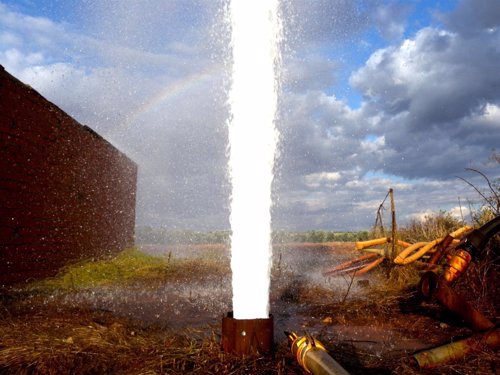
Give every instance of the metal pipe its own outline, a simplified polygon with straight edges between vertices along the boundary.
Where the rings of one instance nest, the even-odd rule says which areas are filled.
[[[448,262],[445,268],[442,276],[447,283],[451,284],[455,282],[467,269],[472,259],[471,254],[463,249],[458,249]]]
[[[260,355],[272,352],[273,346],[273,316],[271,315],[266,319],[234,319],[230,311],[222,321],[222,335],[221,344],[223,351],[239,355]]]
[[[485,333],[476,335],[466,339],[454,342],[428,350],[423,351],[413,355],[413,357],[420,368],[434,368],[450,362],[462,359],[469,353],[482,351],[486,348],[494,350],[500,348],[500,329],[495,329]]]
[[[494,324],[453,290],[443,277],[440,277],[432,271],[427,271],[422,277],[418,287],[419,291],[424,298],[428,300],[435,299],[451,312],[461,317],[468,326],[477,331],[482,331],[493,328]]]
[[[474,330],[488,330],[487,332],[467,339],[455,342],[415,354],[413,357],[421,368],[432,368],[465,357],[468,353],[481,350],[487,347],[493,349],[500,349],[500,331],[494,327],[493,323],[452,290],[450,285],[462,274],[466,271],[473,255],[477,255],[494,235],[500,231],[500,215],[479,228],[472,231],[457,245],[457,250],[450,260],[441,277],[431,271],[426,272],[422,277],[418,288],[422,296],[427,299],[435,298],[452,312],[458,315]]]
[[[453,241],[453,237],[449,234],[448,233],[436,247],[437,249],[431,257],[429,261],[428,262],[429,265],[433,265],[438,264],[445,252],[445,251],[452,242]]]
[[[299,337],[296,333],[285,332],[291,344],[291,349],[292,353],[297,360],[300,366],[309,373],[315,375],[349,375],[349,373],[337,362],[329,355],[322,343],[310,336],[303,336]]]
[[[493,237],[496,233],[500,232],[500,216],[498,216],[488,222],[481,227],[472,231],[464,240],[464,246],[470,248],[470,252],[474,254],[474,253],[478,251],[482,251],[492,236]]]

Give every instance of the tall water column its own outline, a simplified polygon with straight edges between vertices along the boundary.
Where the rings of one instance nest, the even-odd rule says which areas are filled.
[[[229,169],[232,186],[230,222],[232,231],[231,240],[231,256],[233,303],[233,319],[238,320],[269,319],[269,298],[270,272],[272,260],[271,227],[271,190],[278,135],[274,122],[276,111],[278,90],[277,65],[279,58],[279,38],[278,0],[231,0],[229,5],[232,51],[232,80],[229,94],[230,116],[228,123],[229,131]],[[236,337],[247,336],[252,325],[239,326],[238,322],[233,322]],[[252,332],[257,336],[261,327]]]

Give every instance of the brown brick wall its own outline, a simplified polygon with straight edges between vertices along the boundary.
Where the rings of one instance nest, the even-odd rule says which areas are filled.
[[[10,75],[0,65],[0,286],[55,274],[60,267],[71,261],[111,254],[132,245],[134,236],[137,166],[123,154],[89,128],[80,124],[35,91]]]

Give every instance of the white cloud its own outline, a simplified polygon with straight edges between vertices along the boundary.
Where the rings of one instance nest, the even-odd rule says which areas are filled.
[[[335,75],[337,68],[337,63],[318,55],[308,54],[306,56],[296,57],[291,57],[286,60],[284,66],[284,70],[282,74],[283,84],[288,91],[301,92],[311,90],[322,90],[327,89],[335,84]]]
[[[455,32],[426,27],[422,29],[413,37],[397,45],[384,48],[373,53],[364,66],[351,76],[351,83],[364,93],[366,100],[362,110],[379,119],[372,130],[378,134],[385,134],[384,155],[380,159],[381,169],[388,173],[412,178],[428,176],[451,177],[467,166],[473,158],[486,160],[495,144],[500,144],[500,133],[486,135],[484,129],[486,116],[495,116],[495,107],[500,101],[500,94],[496,88],[500,83],[500,75],[497,65],[500,60],[499,31],[494,34],[482,33],[466,38]]]
[[[310,188],[317,188],[323,185],[328,186],[335,186],[335,182],[339,181],[341,178],[341,174],[338,172],[321,172],[317,173],[314,173],[304,176],[305,184]]]
[[[426,210],[413,213],[407,215],[408,220],[411,220],[424,223],[428,218],[435,216],[439,212],[428,209]]]
[[[318,194],[311,193],[310,195],[309,193],[307,198],[303,200],[306,210],[307,211],[311,212],[315,212],[323,210],[329,207],[330,202],[329,201],[327,196],[326,196],[322,193],[316,193]]]
[[[482,115],[480,120],[479,121],[483,122],[493,128],[499,128],[500,126],[500,106],[495,104],[489,103],[487,103],[484,109],[484,113]]]
[[[478,32],[485,31],[497,31],[500,25],[500,9],[497,0],[461,0],[454,11],[449,14],[442,16],[448,27],[465,35],[472,35]]]
[[[395,40],[401,38],[405,32],[406,24],[406,19],[410,10],[408,5],[404,5],[395,3],[388,3],[386,4],[381,4],[377,7],[376,7],[372,13],[372,18],[374,21],[376,26],[383,37],[390,40]]]
[[[15,48],[11,48],[6,50],[0,51],[0,58],[4,67],[10,71],[14,74],[19,75],[22,70],[28,66],[37,65],[41,63],[45,60],[42,54],[38,52],[26,54],[22,52]]]
[[[4,32],[0,32],[0,44],[4,45],[5,46],[14,46],[18,45],[22,43],[22,39],[17,35],[14,33],[7,31],[2,31]]]
[[[469,218],[470,213],[470,209],[468,207],[456,206],[451,208],[448,212],[449,212],[451,216],[459,220],[467,221]]]
[[[361,143],[361,148],[362,148],[364,152],[375,152],[384,148],[385,146],[385,136],[372,136],[374,137],[369,137],[362,140]]]
[[[0,28],[5,30],[3,32],[9,35],[10,47],[19,48],[26,48],[38,50],[43,49],[51,54],[58,55],[62,46],[58,42],[71,38],[64,26],[53,21],[45,17],[37,17],[27,15],[13,11],[6,5],[0,3]]]
[[[464,0],[456,12],[445,17],[446,28],[425,27],[405,40],[400,40],[411,9],[396,2],[364,2],[361,12],[357,2],[340,0],[335,2],[294,0],[285,3],[285,31],[292,40],[284,57],[285,77],[279,120],[282,137],[280,166],[275,189],[274,225],[278,228],[309,229],[313,226],[338,230],[367,228],[373,223],[376,209],[391,186],[395,191],[399,218],[414,212],[429,212],[434,209],[456,210],[457,198],[471,192],[455,178],[473,161],[486,160],[492,148],[500,145],[500,96],[499,91],[500,33],[494,16],[494,2],[481,0],[478,9],[471,9],[469,27],[460,23],[473,1]],[[79,120],[93,127],[139,163],[138,224],[222,228],[227,226],[226,125],[227,112],[225,92],[228,65],[222,58],[227,51],[228,33],[222,27],[221,1],[207,2],[201,0],[158,2],[154,0],[113,2],[101,0],[80,3],[78,18],[68,13],[65,23],[52,20],[47,16],[25,15],[0,2],[0,64]],[[362,44],[371,45],[371,38],[357,41],[361,35],[377,29],[390,43],[371,53],[367,61],[354,61],[360,68],[351,75],[350,83],[365,97],[358,109],[353,109],[333,91],[345,80],[347,63],[342,60]],[[498,170],[497,163],[484,172]]]

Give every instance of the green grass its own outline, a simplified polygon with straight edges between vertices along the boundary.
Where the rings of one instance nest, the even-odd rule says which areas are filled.
[[[57,276],[36,282],[31,287],[44,290],[68,290],[81,289],[127,281],[141,279],[162,278],[167,274],[169,266],[169,262],[163,258],[151,256],[143,253],[134,248],[123,251],[116,256],[110,259],[100,260],[89,260],[67,266],[60,271]]]
[[[210,277],[223,275],[229,272],[229,260],[212,258],[182,259],[174,259],[170,257],[160,257],[148,255],[134,248],[125,250],[112,258],[99,260],[89,260],[66,266],[54,277],[32,283],[29,288],[42,292],[50,292],[58,290],[69,291],[85,289],[100,286],[136,282],[165,282],[169,280],[198,280]]]

